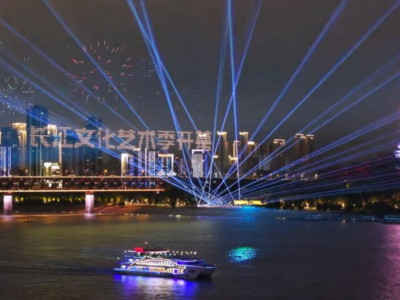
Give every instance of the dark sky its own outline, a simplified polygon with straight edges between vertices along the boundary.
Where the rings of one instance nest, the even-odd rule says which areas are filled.
[[[262,5],[237,89],[239,130],[253,132],[309,49],[340,1],[336,0],[264,0]],[[160,55],[190,111],[198,128],[212,131],[221,41],[226,13],[226,2],[221,0],[147,0],[146,4]],[[134,17],[124,0],[54,0],[50,3],[83,45],[94,45],[105,40],[110,47],[125,46],[122,54],[114,59],[109,69],[118,74],[125,58],[131,57],[134,74],[131,80],[119,78],[114,81],[129,84],[128,92],[124,94],[127,100],[140,115],[149,127],[156,130],[175,130],[167,102],[154,68],[143,68],[139,61],[151,59]],[[400,8],[397,8],[345,62],[271,137],[288,139],[347,93],[357,84],[400,53]],[[338,21],[328,33],[256,138],[260,139],[271,131],[383,14],[398,1],[390,0],[351,0],[344,10]],[[69,73],[80,75],[93,67],[80,48],[43,4],[37,0],[1,0],[0,5],[0,16]],[[74,91],[70,80],[4,27],[0,26],[0,39],[3,50],[20,58],[29,57],[28,66],[75,103],[79,104],[90,114],[100,114],[105,125],[113,130],[130,128],[123,120],[110,113],[103,104],[93,99],[86,103],[85,97]],[[316,132],[317,145],[321,147],[398,110],[399,81],[397,79]],[[257,1],[241,0],[233,2],[234,17],[235,61],[237,65],[241,59],[248,31]],[[84,121],[47,96],[35,92],[35,103],[45,104],[61,124],[64,118],[81,128]],[[106,92],[106,103],[137,128],[144,128],[121,99],[117,100]],[[218,124],[220,124],[232,89],[229,59],[227,54],[223,78],[223,86]],[[345,103],[350,104],[363,94],[399,71],[399,63],[386,69]],[[194,131],[170,87],[170,94],[183,129]],[[395,123],[360,139],[358,143],[399,128]],[[1,115],[0,125],[24,120],[23,115]],[[108,86],[105,80],[99,76],[86,86],[91,89],[97,80],[100,87]],[[231,113],[225,129],[233,135],[233,118]],[[84,65],[73,64],[72,58],[85,61]],[[7,70],[1,70],[1,76],[7,75]],[[103,93],[107,88],[102,88],[98,91]]]

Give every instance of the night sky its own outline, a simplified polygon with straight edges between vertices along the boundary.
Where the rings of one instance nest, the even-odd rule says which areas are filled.
[[[152,130],[175,130],[165,96],[147,48],[135,19],[126,2],[122,0],[54,0],[49,3],[70,28],[83,45],[78,45],[68,34],[40,0],[1,0],[0,5],[0,17],[13,27],[69,73],[80,78],[89,74],[93,66],[80,48],[107,44],[111,48],[124,47],[108,65],[103,55],[101,65],[111,73],[117,86],[127,87],[123,95]],[[307,52],[340,2],[336,0],[264,0],[262,5],[237,89],[239,130],[253,132]],[[148,0],[146,5],[160,56],[200,130],[213,130],[220,47],[226,21],[226,1],[214,0],[191,1],[185,0]],[[359,83],[400,54],[400,6],[362,44],[271,137],[288,139],[346,94]],[[351,0],[335,24],[322,41],[289,90],[257,136],[257,141],[269,133],[372,26],[383,15],[398,1],[388,0]],[[131,128],[124,121],[108,111],[103,101],[140,130],[144,128],[124,102],[107,89],[108,83],[100,76],[86,80],[87,87],[102,96],[105,100],[88,99],[77,90],[71,79],[60,72],[14,34],[0,25],[1,59],[12,62],[5,53],[11,53],[39,76],[90,114],[99,114],[106,126],[113,130]],[[321,147],[398,110],[399,81],[396,79],[322,128],[315,132],[317,147]],[[236,70],[242,57],[246,38],[258,1],[241,0],[233,2],[234,45]],[[36,90],[33,103],[47,105],[53,118],[61,125],[68,121],[78,127],[83,127],[84,121],[55,101]],[[334,111],[338,111],[395,74],[400,71],[400,64],[395,62]],[[230,58],[227,52],[222,83],[222,92],[218,118],[219,129],[232,90],[230,64]],[[194,131],[170,85],[169,93],[183,130]],[[356,141],[358,143],[398,129],[397,121]],[[10,112],[0,116],[0,125],[26,120],[24,115]],[[120,76],[121,67],[129,57],[131,66],[127,72],[133,73],[133,77]],[[225,129],[233,140],[233,116],[231,112]],[[0,77],[13,75],[7,70],[1,67]],[[82,60],[85,64],[75,64],[72,59]],[[24,69],[14,62],[13,66],[20,70]],[[53,93],[49,87],[44,88]]]

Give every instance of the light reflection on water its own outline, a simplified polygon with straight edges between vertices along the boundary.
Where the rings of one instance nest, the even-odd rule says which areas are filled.
[[[118,284],[119,282],[122,286],[124,297],[132,296],[132,299],[141,295],[169,295],[174,298],[185,299],[191,298],[197,294],[198,285],[201,284],[206,285],[211,283],[204,282],[186,281],[181,279],[138,276],[131,276],[114,274],[114,281]]]
[[[254,259],[257,255],[257,249],[250,247],[241,247],[230,250],[227,256],[227,258],[229,262],[238,263],[245,262]]]
[[[254,299],[399,299],[400,289],[400,226],[374,223],[301,222],[279,221],[267,211],[259,211],[265,214],[249,220],[243,209],[243,218],[217,217],[205,218],[150,216],[99,216],[89,219],[82,216],[54,217],[32,217],[33,223],[22,223],[26,218],[18,217],[0,218],[0,286],[5,288],[1,290],[1,299],[39,299],[43,300],[64,299],[127,299],[131,300],[154,299],[227,299],[231,300]],[[183,281],[179,279],[115,275],[111,273],[116,264],[116,258],[126,250],[145,241],[150,241],[153,245],[171,247],[177,249],[195,250],[208,262],[217,264],[217,268],[210,282]]]

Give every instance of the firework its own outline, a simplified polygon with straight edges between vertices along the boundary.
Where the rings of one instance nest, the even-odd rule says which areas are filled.
[[[24,80],[16,76],[10,76],[2,78],[0,82],[0,115],[9,115],[19,113],[25,113],[26,106],[30,104],[34,98],[35,90]]]
[[[145,78],[150,78],[152,77],[152,73],[156,71],[153,64],[151,60],[147,58],[143,58],[139,61],[139,65],[138,65],[140,73],[142,78],[147,79]]]
[[[103,71],[114,84],[114,86],[108,82],[90,60],[85,60],[74,58],[71,59],[72,63],[76,65],[77,69],[76,73],[71,74],[70,76],[86,87],[86,89],[78,85],[72,85],[74,93],[81,96],[87,104],[96,94],[96,100],[104,102],[112,100],[119,100],[120,98],[116,90],[123,94],[127,94],[129,90],[134,75],[132,61],[132,57],[127,56],[124,46],[110,47],[105,40],[102,43],[98,41],[95,45],[82,46],[83,51],[91,56],[103,70]],[[89,89],[92,93],[88,93]]]

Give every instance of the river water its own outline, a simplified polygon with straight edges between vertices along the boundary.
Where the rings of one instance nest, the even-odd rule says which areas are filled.
[[[315,222],[278,220],[272,212],[254,213],[250,210],[245,210],[233,217],[199,217],[134,215],[42,217],[32,217],[33,223],[24,223],[21,217],[0,217],[0,299],[210,299],[400,299],[400,226],[368,223]],[[111,271],[123,250],[143,245],[145,241],[154,246],[165,246],[175,250],[197,252],[208,261],[218,266],[211,281],[188,281],[173,279],[114,275]]]

